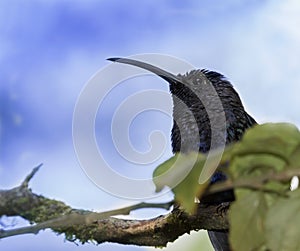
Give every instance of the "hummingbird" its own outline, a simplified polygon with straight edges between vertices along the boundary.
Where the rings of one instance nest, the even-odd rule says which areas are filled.
[[[215,150],[220,146],[235,142],[240,140],[246,130],[258,123],[245,110],[241,100],[237,92],[225,76],[217,72],[204,69],[196,69],[186,73],[176,75],[148,63],[128,58],[108,58],[107,60],[131,65],[148,70],[168,82],[173,101],[173,126],[171,132],[171,141],[173,153],[186,153],[194,151],[200,152],[206,154],[211,150]],[[228,238],[228,230],[224,231],[215,231],[209,230],[208,234],[213,246],[216,251],[230,251],[230,246]],[[230,190],[211,195],[203,199],[200,199],[200,203],[213,204],[219,204],[234,201],[234,192]],[[221,172],[215,172],[212,176],[210,182],[213,183],[226,180],[226,175]],[[224,119],[220,119],[223,115]]]

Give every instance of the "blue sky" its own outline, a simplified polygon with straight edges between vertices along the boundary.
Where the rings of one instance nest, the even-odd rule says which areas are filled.
[[[244,1],[238,0],[218,1],[214,4],[209,1],[126,1],[68,1],[32,1],[5,0],[0,3],[0,189],[9,188],[18,184],[33,167],[43,161],[44,165],[31,184],[34,191],[50,197],[60,199],[75,207],[105,210],[131,204],[131,201],[114,197],[98,189],[84,174],[77,161],[72,142],[72,117],[77,98],[86,82],[96,71],[110,63],[105,58],[116,56],[127,56],[140,53],[162,53],[181,58],[200,68],[205,68],[221,72],[230,80],[238,91],[249,113],[261,123],[286,121],[300,126],[300,119],[298,115],[300,84],[299,60],[300,56],[300,33],[298,33],[300,4],[296,0],[278,1]],[[145,250],[145,248],[136,248],[107,244],[97,247],[93,245],[78,246],[63,242],[63,239],[47,231],[38,236],[23,236],[0,241],[0,246],[8,250],[40,250],[41,245],[46,245],[52,250]],[[170,129],[172,121],[168,118],[146,113],[137,120],[130,134],[134,143],[143,148],[148,133],[157,127],[166,132]],[[167,90],[167,86],[161,79],[150,77],[151,83],[138,85],[133,82],[113,96],[111,103],[118,102],[122,95],[147,88]],[[130,174],[130,167],[126,166],[114,152],[111,140],[107,137],[107,158],[116,165],[124,166],[126,173]],[[100,127],[108,124],[112,115],[112,106],[108,102],[98,121]],[[151,214],[147,212],[132,215],[139,217]],[[164,156],[171,156],[169,148]],[[150,174],[152,169],[148,168],[145,173]],[[151,215],[164,213],[155,211]]]

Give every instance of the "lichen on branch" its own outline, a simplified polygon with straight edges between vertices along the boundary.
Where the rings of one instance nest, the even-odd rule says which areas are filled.
[[[25,227],[8,230],[1,229],[0,234],[0,238],[4,238],[22,234],[37,234],[40,230],[48,228],[59,234],[65,234],[67,240],[74,241],[78,241],[83,243],[91,241],[98,243],[109,242],[114,242],[122,244],[131,244],[147,246],[164,246],[169,242],[173,241],[183,234],[188,233],[192,230],[205,229],[228,229],[228,223],[225,215],[219,212],[217,206],[208,206],[200,205],[196,215],[190,215],[182,211],[179,207],[175,207],[172,212],[154,218],[149,220],[128,220],[120,219],[110,216],[129,214],[131,211],[142,208],[163,208],[167,210],[172,206],[173,202],[161,203],[140,203],[132,206],[105,212],[98,213],[86,210],[72,208],[61,201],[50,199],[32,192],[28,185],[30,180],[38,170],[40,166],[31,172],[20,186],[7,190],[0,190],[0,216],[20,216],[29,221],[32,225]]]

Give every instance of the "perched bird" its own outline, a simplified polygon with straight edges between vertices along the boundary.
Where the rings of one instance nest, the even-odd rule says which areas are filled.
[[[173,101],[173,126],[171,134],[172,147],[173,153],[180,152],[186,153],[192,151],[197,151],[206,153],[213,148],[239,140],[247,128],[253,126],[256,122],[245,110],[237,92],[234,89],[231,83],[221,74],[216,72],[203,69],[199,70],[193,70],[183,75],[179,74],[175,75],[157,67],[140,61],[124,58],[109,58],[110,61],[132,65],[145,69],[159,76],[168,82]],[[228,231],[208,231],[211,242],[216,251],[225,251],[230,250],[228,238]],[[216,204],[233,201],[234,197],[233,191],[224,192],[205,198],[202,202],[209,204]],[[211,184],[226,179],[224,174],[217,172],[211,177]],[[213,129],[215,133],[213,140],[212,135]],[[224,130],[218,129],[223,126]],[[210,90],[208,84],[212,87]]]

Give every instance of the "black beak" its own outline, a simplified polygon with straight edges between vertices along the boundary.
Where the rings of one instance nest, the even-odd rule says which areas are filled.
[[[151,72],[159,76],[171,84],[175,84],[179,82],[181,83],[183,81],[180,79],[175,75],[159,68],[150,64],[139,61],[133,59],[123,58],[108,58],[107,60],[115,62],[127,64],[136,66],[140,68],[142,68]]]

